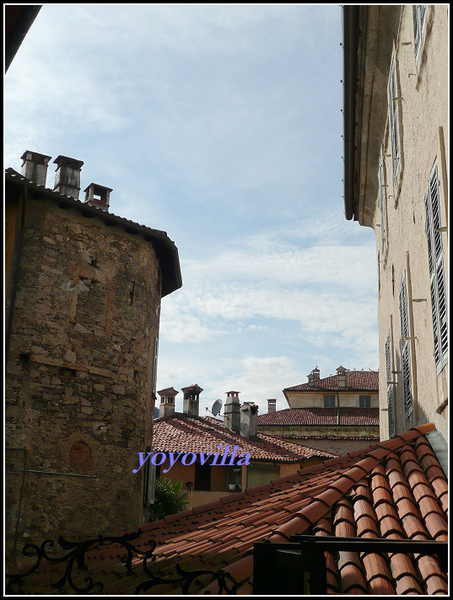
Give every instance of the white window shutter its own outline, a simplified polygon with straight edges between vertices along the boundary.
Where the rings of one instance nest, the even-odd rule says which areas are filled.
[[[413,413],[413,400],[412,393],[411,368],[410,345],[409,334],[407,293],[406,278],[406,272],[404,272],[401,283],[399,301],[401,328],[401,354],[403,386],[403,399],[406,418],[407,418]]]
[[[448,340],[447,306],[445,272],[445,260],[441,229],[440,185],[438,175],[437,160],[431,172],[425,198],[426,222],[426,230],[428,250],[428,258],[430,277],[430,288],[433,328],[434,346],[433,354],[437,370],[441,370],[447,362]]]
[[[391,344],[390,331],[389,329],[385,343],[385,361],[386,371],[387,393],[388,419],[389,437],[393,437],[395,434],[394,400],[394,387],[391,350]]]

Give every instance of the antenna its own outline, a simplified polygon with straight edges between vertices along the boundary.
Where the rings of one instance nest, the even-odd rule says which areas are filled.
[[[212,406],[212,408],[210,411],[206,406],[206,410],[212,414],[213,416],[217,416],[220,413],[223,403],[221,399],[219,399],[215,401]]]

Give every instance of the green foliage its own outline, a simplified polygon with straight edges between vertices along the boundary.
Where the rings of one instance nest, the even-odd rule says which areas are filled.
[[[155,498],[154,503],[148,506],[148,520],[149,522],[158,520],[170,515],[186,510],[188,503],[188,496],[187,492],[181,492],[182,480],[174,483],[166,478],[157,478],[155,484]]]

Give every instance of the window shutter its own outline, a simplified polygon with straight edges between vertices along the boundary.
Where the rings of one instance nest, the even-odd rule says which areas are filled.
[[[411,377],[410,344],[408,339],[409,335],[407,298],[406,273],[404,272],[401,283],[399,301],[401,328],[401,356],[402,366],[403,388],[403,399],[406,418],[407,418],[413,413],[413,401],[411,387],[412,386]]]
[[[150,461],[152,457],[151,457],[145,462],[144,473],[143,498],[143,502],[144,506],[154,503],[155,495],[155,487],[156,467]],[[148,456],[148,452],[152,452],[151,446],[147,446],[145,456]]]
[[[388,419],[389,437],[393,437],[395,434],[394,402],[394,383],[392,373],[391,341],[390,335],[390,331],[389,329],[385,343],[385,361],[386,371],[387,393]]]
[[[413,5],[413,14],[414,36],[414,46],[415,56],[417,60],[418,58],[422,36],[426,10],[426,5]]]
[[[436,161],[431,172],[425,199],[426,221],[426,229],[430,278],[430,288],[433,328],[434,346],[434,358],[436,367],[439,371],[446,363],[448,347],[448,333],[447,312],[444,251],[441,232],[440,191],[437,162]]]
[[[386,189],[384,169],[383,158],[381,153],[379,164],[379,193],[380,199],[381,241],[381,251],[383,256],[385,251],[386,245],[386,234],[387,236],[386,227],[387,217],[386,194]]]
[[[392,162],[393,182],[394,188],[396,184],[400,160],[398,125],[398,114],[396,74],[396,60],[394,59],[392,63],[389,76],[388,93],[389,117],[390,131],[392,154]]]

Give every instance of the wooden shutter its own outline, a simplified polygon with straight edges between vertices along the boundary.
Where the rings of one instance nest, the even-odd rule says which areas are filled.
[[[430,289],[432,313],[434,344],[434,358],[437,370],[440,371],[446,363],[448,347],[448,333],[446,287],[445,266],[445,261],[441,229],[440,185],[438,175],[437,160],[431,172],[425,198],[426,222],[426,229],[430,278]]]
[[[419,52],[421,44],[424,22],[425,21],[426,5],[413,5],[413,15],[414,37],[414,48],[416,59],[418,59]]]
[[[403,388],[403,399],[406,418],[412,414],[413,406],[411,371],[410,343],[409,336],[408,308],[406,278],[406,272],[404,272],[401,283],[399,301],[401,328],[401,358],[402,366]]]
[[[398,127],[398,98],[396,72],[396,59],[393,59],[390,70],[388,88],[389,121],[392,153],[392,164],[393,182],[394,188],[396,185],[398,172],[400,161],[399,136]]]
[[[386,228],[387,224],[387,217],[386,194],[386,187],[385,178],[383,157],[381,152],[379,163],[379,187],[380,209],[380,216],[381,224],[380,222],[381,232],[381,252],[383,257],[385,252],[386,246],[386,240],[387,232]]]
[[[388,419],[389,437],[393,437],[395,434],[394,400],[394,387],[392,362],[390,330],[389,329],[385,343],[385,361],[386,373],[387,395]]]

